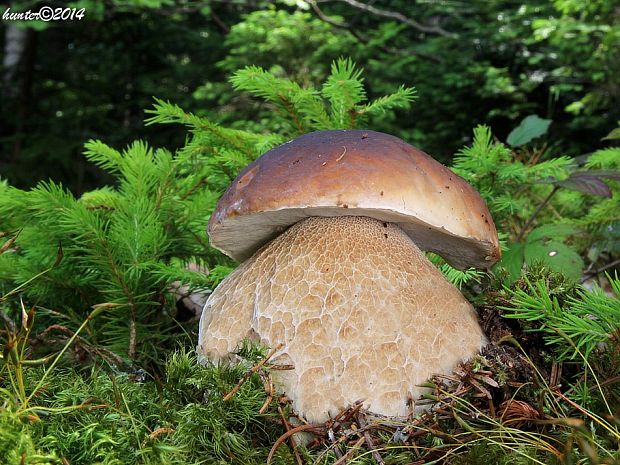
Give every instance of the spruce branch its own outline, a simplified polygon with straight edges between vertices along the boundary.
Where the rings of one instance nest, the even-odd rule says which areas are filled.
[[[227,145],[233,147],[251,157],[255,156],[241,141],[256,137],[253,134],[238,130],[225,129],[205,118],[199,117],[191,113],[186,113],[177,105],[175,105],[161,99],[155,98],[155,102],[152,109],[145,110],[145,113],[155,115],[145,120],[146,125],[159,124],[182,124],[190,127],[193,131],[200,130],[207,131],[215,136]]]
[[[247,91],[274,104],[288,115],[299,134],[308,132],[303,123],[303,119],[299,107],[307,99],[299,98],[305,94],[301,87],[293,81],[276,77],[258,66],[248,66],[243,69],[238,71],[231,77],[230,82],[236,90],[242,90]],[[294,100],[297,95],[298,101]]]
[[[322,95],[329,101],[331,108],[331,118],[332,122],[335,127],[345,129],[354,127],[355,121],[354,117],[351,117],[352,112],[360,102],[366,100],[366,93],[363,86],[363,80],[361,76],[362,71],[356,68],[352,60],[341,58],[332,63],[330,76],[327,79],[321,91]],[[349,123],[346,122],[349,115]]]
[[[122,154],[100,141],[91,139],[85,145],[84,156],[90,161],[112,174],[120,172],[123,162]]]
[[[510,306],[500,307],[507,312],[504,317],[539,323],[531,331],[542,332],[549,344],[557,348],[560,359],[573,359],[582,352],[586,360],[591,353],[610,343],[620,325],[620,281],[616,278],[610,280],[614,293],[614,297],[607,296],[600,289],[589,292],[578,290],[572,295],[567,295],[565,300],[561,301],[548,287],[544,280],[531,281],[525,278],[525,289],[518,288],[510,290]]]
[[[395,93],[380,97],[365,105],[358,111],[361,114],[373,114],[382,115],[394,109],[408,109],[413,102],[417,99],[417,94],[415,89],[410,87],[405,87],[401,85]]]

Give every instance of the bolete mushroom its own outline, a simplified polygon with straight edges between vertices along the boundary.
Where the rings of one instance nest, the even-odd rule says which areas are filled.
[[[469,184],[426,154],[395,137],[374,131],[338,130],[310,133],[269,151],[240,172],[218,204],[207,226],[212,246],[243,263],[212,292],[201,315],[198,353],[215,362],[229,360],[244,337],[278,349],[270,361],[294,367],[273,372],[276,384],[292,401],[296,411],[311,421],[322,421],[361,398],[369,411],[390,416],[408,415],[411,401],[424,391],[419,385],[435,373],[449,374],[458,363],[477,353],[486,341],[471,305],[421,252],[434,251],[455,267],[490,267],[500,256],[497,233],[485,203]]]

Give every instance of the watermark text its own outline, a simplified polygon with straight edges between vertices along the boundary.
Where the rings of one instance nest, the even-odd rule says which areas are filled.
[[[82,20],[85,15],[85,8],[75,9],[77,8],[54,8],[47,6],[41,6],[38,11],[27,10],[23,12],[12,12],[10,7],[5,10],[2,15],[2,20],[7,21],[28,21],[39,20],[47,22],[52,21]]]

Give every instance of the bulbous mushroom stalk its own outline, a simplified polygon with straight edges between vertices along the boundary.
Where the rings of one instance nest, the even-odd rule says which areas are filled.
[[[296,410],[310,421],[320,421],[361,398],[373,412],[396,416],[408,414],[408,401],[415,400],[422,391],[416,386],[434,373],[449,373],[459,362],[474,355],[486,341],[471,306],[426,258],[422,251],[436,252],[455,268],[490,267],[500,256],[497,234],[489,213],[479,194],[465,181],[421,151],[392,136],[371,131],[338,131],[314,132],[272,149],[244,169],[220,200],[210,220],[208,229],[211,245],[243,263],[211,294],[201,316],[198,352],[216,361],[229,359],[241,341],[249,336],[273,348],[283,345],[271,361],[294,366],[294,370],[274,372],[278,386],[292,399]]]
[[[268,347],[285,344],[271,359],[274,363],[293,364],[294,370],[274,371],[275,381],[293,402],[293,407],[311,421],[324,421],[360,398],[371,411],[384,415],[403,416],[408,414],[408,399],[417,399],[423,390],[418,385],[435,373],[449,373],[457,363],[478,351],[485,342],[472,307],[425,256],[409,237],[397,225],[365,217],[344,216],[331,218],[312,217],[296,224],[256,253],[221,283],[208,300],[201,323],[199,351],[213,360],[227,359],[244,338],[257,338]]]

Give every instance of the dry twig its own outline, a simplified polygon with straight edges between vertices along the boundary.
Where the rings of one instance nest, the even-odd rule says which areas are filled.
[[[290,435],[289,441],[295,457],[295,459],[298,465],[303,465],[303,462],[299,453],[297,449],[297,444],[294,437]],[[287,432],[291,429],[288,421],[286,418],[281,406],[278,406],[278,412],[280,416],[282,422]]]
[[[267,410],[273,399],[274,393],[274,387],[272,378],[269,372],[266,373],[261,370],[259,373],[267,394],[267,397],[263,405],[259,410],[259,413],[262,414]]]
[[[266,463],[268,465],[272,462],[273,456],[279,447],[290,437],[297,433],[306,431],[318,433],[322,433],[324,430],[324,425],[318,424],[305,424],[288,430],[282,435],[276,441],[272,447],[268,455]]]
[[[364,438],[368,447],[371,452],[374,459],[379,465],[386,465],[383,459],[376,448],[370,434],[367,423],[365,419],[363,414],[358,413],[357,417],[357,421],[361,429]]]
[[[377,16],[387,17],[388,18],[393,19],[409,26],[421,32],[429,34],[451,37],[455,36],[437,25],[429,26],[421,24],[413,19],[406,16],[399,12],[380,9],[368,4],[354,0],[339,0],[355,8],[368,12]]]
[[[284,345],[280,344],[269,351],[269,353],[260,361],[244,374],[240,380],[237,384],[229,393],[224,396],[223,400],[226,401],[230,400],[234,394],[238,391],[245,381],[253,374],[263,367],[266,362]]]

